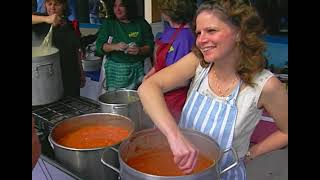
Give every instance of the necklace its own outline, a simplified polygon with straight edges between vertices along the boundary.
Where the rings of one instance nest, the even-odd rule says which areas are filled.
[[[218,90],[218,92],[219,94],[217,95],[225,97],[229,91],[231,87],[233,87],[237,80],[237,76],[236,78],[232,80],[231,85],[225,89],[222,89],[218,82],[219,81],[220,81],[217,76],[216,73],[215,69],[213,67],[213,75],[216,80],[217,81],[214,81],[216,86]]]

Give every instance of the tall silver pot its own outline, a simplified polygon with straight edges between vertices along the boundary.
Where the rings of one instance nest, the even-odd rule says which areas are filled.
[[[38,47],[32,47],[32,106],[48,104],[56,101],[60,99],[63,95],[63,86],[61,74],[60,59],[59,54],[59,50],[53,47],[46,52],[42,48]]]
[[[155,127],[152,121],[146,113],[144,112],[143,107],[137,92],[136,90],[119,89],[119,90],[112,91],[108,91],[100,95],[98,98],[102,112],[111,113],[122,115],[128,117],[132,120],[134,121],[135,125],[137,131],[144,129]]]
[[[103,154],[101,160],[102,164],[118,173],[122,180],[219,180],[221,175],[237,165],[238,161],[237,155],[233,149],[222,151],[217,143],[213,139],[206,135],[194,130],[188,129],[180,129],[185,137],[192,143],[196,146],[203,155],[211,160],[216,162],[203,171],[195,174],[180,176],[160,176],[148,174],[134,169],[129,166],[126,162],[126,160],[136,156],[140,153],[144,153],[146,149],[147,150],[153,148],[157,149],[161,149],[166,146],[169,146],[167,140],[163,134],[159,130],[155,129],[146,129],[135,133],[129,138],[121,143],[118,152],[118,156],[120,164],[120,170],[108,163],[106,156],[110,151],[112,149],[106,149]],[[219,170],[218,164],[223,154],[228,152],[232,151],[234,158],[234,162],[230,163],[230,165],[223,170]],[[139,149],[139,151],[135,150]]]
[[[113,179],[117,179],[117,175],[112,170],[106,171],[101,163],[102,154],[104,150],[109,148],[118,147],[120,143],[104,147],[84,149],[81,149],[66,147],[57,143],[57,140],[69,133],[79,128],[90,125],[111,125],[129,130],[129,137],[134,131],[134,124],[129,118],[119,115],[107,113],[91,113],[66,119],[55,125],[48,137],[56,158],[64,167],[78,174],[82,178],[86,180],[94,180]],[[115,156],[112,152],[105,155],[105,158],[111,163],[116,165],[119,164],[117,154]]]

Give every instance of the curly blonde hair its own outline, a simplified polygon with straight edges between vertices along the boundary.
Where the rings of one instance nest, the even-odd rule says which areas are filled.
[[[239,28],[240,34],[240,39],[237,43],[239,50],[241,56],[236,67],[237,72],[242,80],[247,84],[251,86],[254,85],[252,81],[254,75],[259,72],[263,70],[265,66],[265,58],[263,54],[266,48],[265,43],[261,37],[265,32],[262,20],[259,16],[256,10],[252,7],[239,0],[208,0],[201,4],[197,10],[193,22],[193,29],[196,30],[196,19],[199,14],[204,11],[218,11],[224,16],[234,25]],[[208,67],[209,64],[205,61],[202,54],[200,50],[195,46],[192,50],[199,59],[202,67]]]

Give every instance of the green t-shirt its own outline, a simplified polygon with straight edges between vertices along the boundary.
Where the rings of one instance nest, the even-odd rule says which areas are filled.
[[[102,56],[106,54],[108,55],[108,59],[120,63],[135,63],[139,61],[143,61],[148,56],[138,55],[132,55],[126,54],[121,51],[112,51],[108,53],[102,50],[103,44],[107,42],[110,43],[116,43],[123,42],[127,44],[132,42],[136,43],[136,45],[140,47],[146,45],[150,47],[151,51],[150,55],[152,55],[153,50],[154,46],[154,39],[151,27],[149,23],[143,18],[138,18],[129,22],[130,23],[124,23],[119,21],[115,19],[109,19],[111,18],[105,20],[99,30],[98,35],[96,42],[96,48],[97,54]]]

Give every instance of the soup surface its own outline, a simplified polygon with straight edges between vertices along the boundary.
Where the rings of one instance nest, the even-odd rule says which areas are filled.
[[[86,149],[89,148],[96,148],[108,146],[116,144],[128,137],[129,133],[129,131],[123,128],[105,125],[90,125],[92,126],[87,126],[80,128],[77,130],[73,132],[69,133],[63,137],[59,139],[58,139],[57,143],[64,146],[72,148]]]
[[[161,176],[180,176],[185,175],[177,166],[174,162],[173,157],[173,155],[170,149],[161,150],[163,149],[159,150],[151,150],[147,151],[142,154],[135,157],[129,158],[126,162],[129,166],[141,172],[143,172],[149,174]],[[214,161],[207,158],[202,154],[199,154],[196,167],[194,169],[191,174],[197,173],[202,171],[206,169],[211,165],[213,165]]]

